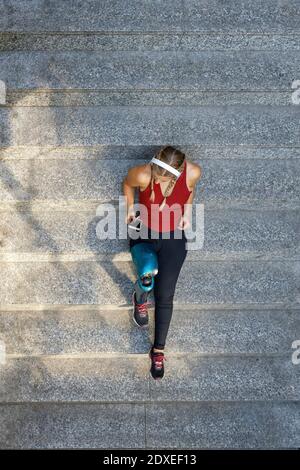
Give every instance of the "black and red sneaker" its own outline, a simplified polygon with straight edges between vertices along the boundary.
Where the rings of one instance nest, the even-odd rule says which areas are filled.
[[[133,313],[133,319],[136,324],[140,327],[143,328],[147,328],[149,324],[149,322],[148,307],[151,306],[151,302],[137,303],[135,294],[134,290],[132,295]]]
[[[151,360],[151,367],[150,371],[152,375],[152,377],[156,380],[161,380],[164,375],[164,360],[167,360],[163,352],[159,351],[154,352],[153,350],[153,346],[152,346],[149,352],[149,356]]]

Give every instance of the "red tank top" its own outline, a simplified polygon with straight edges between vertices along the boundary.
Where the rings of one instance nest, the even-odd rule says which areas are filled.
[[[191,192],[188,188],[186,182],[186,160],[184,163],[184,168],[180,176],[178,177],[170,195],[166,199],[166,203],[163,209],[160,212],[157,206],[163,202],[164,197],[161,190],[160,183],[153,182],[153,187],[155,194],[155,199],[153,203],[150,201],[151,187],[150,183],[144,191],[139,190],[140,216],[143,224],[152,229],[159,232],[168,232],[176,229],[184,210],[184,205],[189,197]],[[146,207],[147,212],[144,211]]]

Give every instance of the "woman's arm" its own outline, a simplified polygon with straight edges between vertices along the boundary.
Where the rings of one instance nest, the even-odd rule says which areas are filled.
[[[129,169],[126,176],[123,181],[122,185],[124,194],[126,199],[127,209],[126,223],[129,223],[135,215],[135,211],[133,209],[135,192],[135,188],[143,185],[145,178],[145,174],[143,166],[139,165]]]
[[[193,166],[190,171],[189,174],[189,185],[192,190],[188,199],[185,204],[184,209],[184,213],[182,217],[181,221],[179,225],[180,228],[187,228],[190,224],[192,213],[192,205],[194,198],[196,185],[197,183],[200,179],[202,175],[202,168],[197,164],[193,164]],[[183,225],[184,222],[184,227]]]

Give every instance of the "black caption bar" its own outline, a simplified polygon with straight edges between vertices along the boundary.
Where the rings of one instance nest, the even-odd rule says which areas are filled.
[[[210,464],[223,465],[244,464],[260,464],[265,463],[269,465],[273,460],[277,465],[281,463],[285,465],[299,461],[298,449],[292,450],[201,450],[197,449],[181,450],[168,449],[158,450],[132,449],[95,449],[87,450],[63,449],[25,450],[0,450],[1,457],[6,459],[11,465],[16,460],[22,461],[22,465],[36,461],[43,464],[60,463],[65,460],[68,464],[81,465],[94,465],[91,468],[119,466],[124,466],[124,468],[135,469],[147,465],[151,468],[151,466],[162,465],[166,467],[173,466],[194,467],[197,465]]]

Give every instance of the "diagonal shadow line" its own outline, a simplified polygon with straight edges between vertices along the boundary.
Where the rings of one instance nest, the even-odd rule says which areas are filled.
[[[33,213],[31,206],[32,196],[34,196],[34,188],[31,187],[32,194],[30,194],[29,188],[24,188],[7,165],[4,160],[0,161],[1,173],[0,175],[4,186],[13,195],[13,200],[19,202],[20,200],[26,202],[28,208],[26,212],[16,205],[16,210],[20,217],[27,223],[31,225],[37,234],[42,234],[44,241],[41,242],[46,244],[47,248],[51,248],[52,252],[57,254],[61,252],[60,248],[53,238],[37,219]],[[80,289],[85,287],[85,282],[75,277],[75,282],[71,279],[65,287],[67,292],[69,293],[68,297],[75,300]],[[67,269],[66,265],[61,263],[60,261],[56,261],[55,266],[69,273],[74,277],[74,270]],[[34,168],[33,170],[34,160],[31,164],[31,174],[34,175]],[[70,301],[65,303],[71,303]]]
[[[1,169],[1,174],[3,185],[13,196],[14,200],[25,202],[27,206],[25,211],[17,205],[15,209],[19,216],[28,224],[33,228],[36,235],[36,239],[40,246],[44,246],[52,252],[58,254],[63,252],[55,240],[38,220],[32,211],[31,202],[36,190],[32,184],[26,188],[19,182],[4,160],[0,161]],[[104,263],[98,262],[99,266],[104,269],[114,283],[115,278],[114,273],[116,273],[119,281],[118,286],[121,291],[124,298],[128,298],[128,305],[130,297],[130,285],[132,282],[128,275],[118,270],[113,262],[108,259]],[[81,281],[77,279],[77,285],[72,289],[72,282],[68,287],[69,292],[71,299],[75,296],[80,289],[84,289],[86,286],[85,278]],[[55,267],[62,268],[65,272],[69,272],[73,276],[75,272],[71,269],[67,269],[65,264],[59,261],[55,261]],[[96,236],[96,231],[93,237],[87,236],[87,244],[90,248],[91,252],[95,252],[95,248],[93,242]],[[33,176],[28,181],[34,181],[34,161],[32,161],[30,171]],[[133,347],[135,343],[133,330],[132,343]],[[63,350],[63,339],[62,337],[61,350]],[[93,225],[94,221],[91,221],[89,225]],[[99,281],[95,279],[95,286]],[[57,345],[59,342],[59,338],[57,338]]]
[[[24,212],[16,203],[15,209],[20,217],[25,221],[23,222],[30,224],[34,229],[37,234],[42,234],[45,239],[46,246],[51,249],[55,253],[59,253],[60,251],[59,247],[56,242],[50,234],[45,230],[41,224],[33,214],[31,206],[32,196],[30,193],[32,194],[33,188],[31,188],[31,191],[26,190],[15,177],[10,169],[5,165],[4,161],[0,161],[2,184],[8,191],[12,193],[14,197],[14,201],[19,202],[26,202],[28,209]]]
[[[24,200],[27,204],[27,211],[21,210],[17,204],[16,209],[20,217],[33,228],[37,236],[36,240],[43,245],[44,245],[54,253],[58,254],[62,252],[54,239],[38,220],[32,211],[31,202],[35,189],[32,184],[25,188],[21,185],[7,165],[2,160],[2,170],[4,184],[9,191],[13,194],[14,200]],[[116,268],[115,264],[109,261],[105,263],[100,263],[102,270],[104,268],[114,283],[114,272],[118,272],[120,281],[118,286],[122,293],[123,298],[128,299],[128,304],[130,297],[127,286],[132,282],[127,275]],[[81,288],[84,290],[86,286],[86,279],[81,280],[77,278],[75,283],[70,281],[67,287],[71,301],[74,301],[78,292]],[[59,268],[74,275],[74,270],[67,269],[66,265],[56,260],[55,265]],[[77,123],[76,117],[76,113],[69,115],[70,122],[67,123],[71,127],[76,127]],[[63,137],[61,133],[57,131],[57,146],[64,145]],[[29,178],[29,182],[34,181],[34,160],[32,160],[30,170],[32,178]],[[61,77],[56,76],[55,69],[51,71],[53,81],[56,77],[60,83],[61,90]],[[49,97],[49,106],[54,95],[53,96],[50,92]],[[95,279],[94,286],[94,291],[96,291],[96,284],[98,283]],[[38,235],[42,233],[42,241],[39,240]]]
[[[3,162],[0,162],[3,171],[1,172],[3,180],[7,189],[13,192],[14,198],[25,198],[26,204],[28,201],[28,208],[25,212],[16,205],[16,210],[18,214],[26,223],[32,226],[37,235],[43,234],[43,238],[42,243],[54,253],[63,253],[51,235],[44,228],[31,211],[30,201],[28,198],[34,194],[34,189],[32,186],[31,191],[26,190],[15,177],[11,170]],[[115,278],[114,273],[117,273],[118,281],[118,286],[125,298],[130,296],[130,289],[132,281],[127,274],[116,268],[115,263],[108,258],[104,262],[96,261],[102,270],[103,268],[114,283]],[[90,222],[88,226],[86,243],[92,253],[98,253],[97,244],[95,244],[96,236],[95,223],[98,218],[94,218]],[[56,353],[63,352],[65,340],[63,331],[60,336],[56,336]],[[129,350],[136,348],[136,328],[133,326],[127,339],[130,343]],[[66,269],[66,265],[56,260],[55,266],[63,267],[64,271],[73,274],[73,270]],[[143,331],[142,334],[144,338],[145,347],[148,348],[148,343],[147,339],[148,333]],[[46,320],[50,306],[44,309],[44,317]],[[79,284],[77,290],[85,287],[85,280],[83,280],[81,286]],[[101,319],[103,329],[106,327],[105,320]],[[95,279],[95,284],[101,281]],[[128,240],[124,241],[126,246]],[[127,316],[130,317],[130,312]]]

